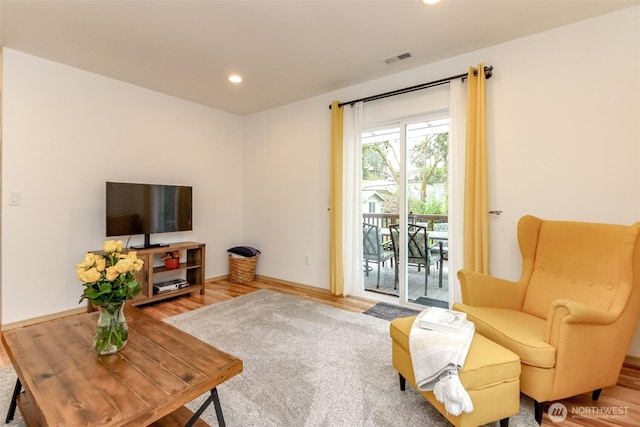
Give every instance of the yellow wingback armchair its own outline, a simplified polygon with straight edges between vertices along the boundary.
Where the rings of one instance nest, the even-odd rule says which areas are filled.
[[[545,221],[532,216],[525,216],[518,222],[518,241],[522,257],[522,273],[519,281],[510,281],[466,270],[459,270],[463,302],[454,305],[454,309],[466,312],[469,320],[475,322],[476,332],[516,353],[521,359],[520,391],[534,399],[536,421],[541,422],[544,402],[561,399],[591,391],[596,400],[602,388],[615,385],[640,317],[640,222],[631,226],[564,221]]]

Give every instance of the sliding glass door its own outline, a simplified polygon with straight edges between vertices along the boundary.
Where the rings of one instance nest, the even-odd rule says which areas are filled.
[[[365,274],[363,285],[368,296],[381,299],[398,298],[401,303],[433,305],[441,301],[445,304],[448,298],[448,267],[447,263],[448,239],[448,207],[449,193],[447,185],[449,119],[445,116],[436,116],[368,127],[362,134],[362,168],[363,254]]]

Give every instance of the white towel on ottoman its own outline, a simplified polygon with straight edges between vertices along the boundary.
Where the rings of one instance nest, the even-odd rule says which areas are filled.
[[[456,416],[464,412],[472,412],[473,406],[470,397],[460,382],[458,375],[458,369],[462,368],[466,359],[475,331],[475,326],[472,322],[465,320],[459,328],[451,332],[439,332],[420,327],[420,319],[429,310],[427,309],[417,315],[409,334],[409,346],[416,383],[419,391],[433,391],[437,400],[443,403],[448,413]]]

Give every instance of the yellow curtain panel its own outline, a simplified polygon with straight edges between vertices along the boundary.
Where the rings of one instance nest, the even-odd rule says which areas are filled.
[[[343,296],[344,288],[343,253],[343,108],[338,105],[339,101],[333,101],[331,111],[331,147],[330,184],[330,242],[329,246],[330,276],[330,289],[333,295]]]
[[[486,80],[483,64],[478,64],[477,75],[473,75],[476,69],[470,68],[468,76],[466,150],[463,240],[463,268],[490,275],[488,193],[485,102],[485,84]]]

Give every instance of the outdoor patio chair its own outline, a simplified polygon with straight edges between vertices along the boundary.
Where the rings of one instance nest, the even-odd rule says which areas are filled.
[[[408,258],[407,256],[408,264],[417,266],[419,272],[423,266],[425,270],[424,291],[424,296],[427,296],[428,277],[430,266],[433,261],[432,255],[427,243],[428,241],[428,232],[425,226],[412,224],[408,224],[407,227],[408,232],[407,236]],[[396,261],[396,266],[398,265],[400,241],[399,238],[399,224],[391,224],[389,227],[391,234],[391,238],[394,256]],[[397,285],[398,279],[398,268],[396,268],[396,275],[395,280]]]
[[[393,251],[387,250],[384,249],[380,232],[380,229],[375,225],[363,223],[363,257],[365,264],[365,273],[368,278],[369,274],[369,261],[378,264],[377,283],[376,288],[379,288],[380,278],[380,264],[393,259]]]

